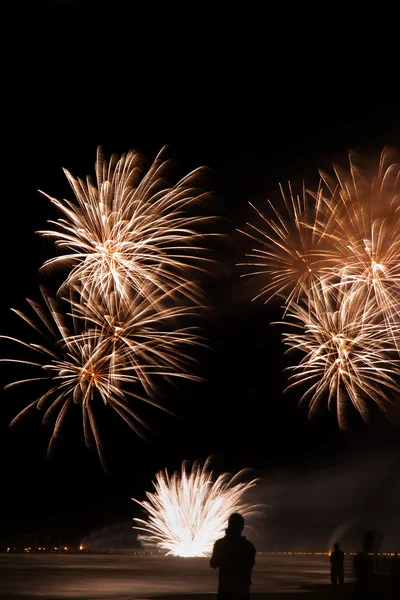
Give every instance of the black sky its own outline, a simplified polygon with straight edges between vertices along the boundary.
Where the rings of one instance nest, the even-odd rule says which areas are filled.
[[[247,201],[259,202],[273,193],[279,182],[311,175],[352,148],[369,155],[380,151],[385,144],[399,145],[399,72],[391,23],[379,31],[350,25],[349,21],[294,13],[264,12],[240,1],[235,9],[194,2],[190,13],[177,3],[134,3],[129,11],[126,2],[85,3],[85,12],[72,2],[38,3],[28,11],[24,2],[11,23],[13,42],[3,56],[6,75],[3,144],[6,160],[3,177],[1,330],[19,329],[18,318],[12,319],[9,307],[24,308],[24,297],[38,298],[39,268],[52,251],[35,233],[53,216],[47,200],[35,191],[41,189],[56,197],[71,197],[61,166],[82,177],[93,172],[96,149],[101,144],[107,155],[135,148],[151,158],[165,144],[169,144],[183,172],[203,164],[211,167],[210,186],[216,191],[215,212],[223,217],[232,242],[218,247],[219,266],[208,286],[214,309],[203,325],[214,349],[198,357],[205,383],[184,383],[176,390],[167,390],[165,400],[179,415],[178,419],[155,411],[148,415],[155,428],[146,444],[112,421],[107,424],[111,474],[104,474],[96,457],[85,449],[72,423],[54,461],[46,460],[48,433],[34,417],[12,431],[7,428],[19,405],[26,405],[31,399],[2,392],[0,410],[1,504],[0,543],[49,535],[78,540],[95,528],[132,518],[131,496],[142,497],[157,469],[178,467],[183,459],[203,459],[214,453],[220,469],[236,470],[248,466],[263,470],[307,467],[336,461],[334,457],[370,447],[397,446],[398,432],[382,428],[367,432],[357,420],[350,434],[339,433],[333,415],[324,414],[311,424],[305,410],[299,409],[296,395],[283,396],[285,363],[279,329],[268,324],[280,316],[279,308],[250,303],[251,293],[232,266],[243,249],[235,230],[250,216]],[[1,384],[6,384],[6,368],[1,368]]]

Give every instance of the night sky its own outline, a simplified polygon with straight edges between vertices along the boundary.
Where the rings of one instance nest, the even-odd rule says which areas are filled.
[[[61,167],[83,177],[93,173],[97,146],[103,146],[106,156],[136,148],[150,159],[167,143],[183,174],[203,164],[210,168],[209,187],[215,194],[209,211],[222,218],[214,227],[230,235],[213,247],[216,264],[205,284],[212,308],[200,323],[212,349],[198,351],[197,373],[205,378],[204,383],[180,382],[176,388],[164,387],[164,403],[180,416],[142,408],[152,429],[146,443],[106,412],[104,416],[104,439],[108,449],[110,473],[104,473],[96,455],[84,448],[78,420],[69,424],[51,462],[45,457],[49,434],[34,413],[12,431],[7,426],[18,411],[35,399],[29,386],[18,392],[0,392],[0,550],[7,545],[50,539],[76,543],[94,531],[128,521],[139,514],[130,497],[142,499],[156,471],[164,467],[176,470],[184,459],[204,459],[213,454],[217,471],[253,467],[273,482],[282,477],[302,484],[290,490],[294,504],[305,479],[314,473],[321,487],[321,473],[333,472],[341,465],[373,456],[376,469],[381,455],[387,460],[384,492],[393,497],[392,483],[398,481],[399,465],[392,457],[399,457],[399,431],[382,423],[368,431],[356,417],[348,433],[339,432],[334,415],[324,412],[313,422],[308,421],[306,408],[299,408],[296,393],[282,395],[286,380],[282,370],[291,360],[283,356],[279,327],[269,325],[281,316],[279,305],[250,302],[254,289],[235,266],[249,246],[235,230],[253,216],[248,201],[258,204],[276,195],[277,183],[315,177],[319,167],[328,168],[333,158],[343,160],[350,147],[368,156],[378,154],[385,144],[399,145],[399,75],[393,33],[358,31],[343,23],[330,28],[304,15],[265,14],[239,2],[236,9],[212,9],[211,3],[192,3],[192,15],[174,3],[136,5],[128,11],[124,2],[114,2],[112,11],[107,2],[85,3],[89,10],[77,10],[76,3],[60,2],[55,10],[43,2],[30,12],[23,4],[13,23],[14,43],[7,53],[3,116],[3,144],[6,165],[3,174],[1,333],[30,335],[8,308],[25,309],[24,297],[39,299],[39,284],[47,281],[37,270],[55,250],[34,233],[56,216],[40,189],[57,198],[73,198]],[[14,356],[19,350],[1,340],[1,356]],[[288,511],[280,523],[288,531],[294,522]],[[7,366],[0,366],[1,387],[7,383]],[[364,495],[362,501],[371,508],[380,504]],[[317,493],[309,483],[308,498]]]

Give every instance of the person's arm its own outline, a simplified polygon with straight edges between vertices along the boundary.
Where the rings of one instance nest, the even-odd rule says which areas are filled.
[[[256,549],[255,549],[254,545],[252,545],[252,549],[250,557],[250,569],[252,570],[255,564]]]
[[[211,568],[215,569],[219,567],[220,566],[219,555],[219,546],[218,541],[214,543],[213,552],[210,560],[210,564]]]

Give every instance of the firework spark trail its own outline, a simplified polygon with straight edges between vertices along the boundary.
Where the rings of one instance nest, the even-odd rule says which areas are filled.
[[[255,248],[245,256],[257,260],[239,264],[242,266],[257,268],[241,276],[257,276],[265,281],[266,277],[270,275],[270,281],[264,285],[254,299],[266,296],[266,302],[276,296],[284,298],[287,305],[298,302],[300,298],[307,294],[323,273],[338,262],[338,253],[329,234],[336,219],[335,211],[330,211],[324,198],[319,192],[314,200],[303,186],[302,195],[296,195],[289,182],[289,194],[280,186],[281,193],[285,208],[285,214],[278,211],[269,200],[268,203],[273,212],[273,218],[268,218],[260,211],[251,205],[262,220],[262,224],[258,226],[247,222],[251,231],[239,230],[244,234],[261,244],[261,248]]]
[[[108,164],[99,147],[96,165],[96,183],[88,177],[86,182],[64,170],[77,201],[59,200],[45,194],[63,217],[55,221],[49,221],[56,227],[56,231],[48,230],[39,232],[42,236],[54,238],[59,249],[66,253],[46,261],[41,269],[47,270],[58,265],[71,266],[64,286],[78,283],[104,295],[115,291],[127,297],[133,292],[140,292],[144,284],[151,283],[165,292],[176,293],[176,288],[193,301],[203,303],[204,299],[200,288],[187,276],[193,269],[204,271],[210,260],[205,255],[204,239],[213,234],[202,233],[198,229],[215,218],[188,214],[189,209],[204,202],[208,197],[198,186],[205,173],[205,168],[196,169],[172,186],[166,181],[172,164],[164,158],[163,148],[146,173],[142,157],[132,150],[119,159],[113,154]]]
[[[345,430],[348,399],[368,424],[370,417],[369,403],[372,401],[381,411],[387,411],[392,402],[391,397],[400,393],[400,383],[397,376],[400,371],[400,359],[393,344],[393,335],[400,341],[400,327],[392,328],[391,333],[382,324],[382,317],[372,299],[366,302],[364,290],[355,284],[348,289],[334,289],[322,282],[314,288],[306,303],[292,305],[286,316],[288,320],[284,325],[292,325],[295,331],[283,334],[284,343],[291,350],[298,350],[305,354],[298,365],[287,368],[292,373],[288,390],[298,385],[307,383],[307,389],[299,402],[309,401],[311,415],[319,406],[327,395],[329,409],[336,407],[339,426]]]
[[[339,207],[335,230],[330,234],[333,242],[338,249],[339,261],[333,275],[338,275],[340,285],[346,285],[350,282],[364,288],[366,300],[373,298],[382,314],[389,333],[393,325],[398,325],[400,316],[400,159],[390,148],[386,148],[382,153],[377,171],[373,172],[360,165],[360,157],[350,152],[350,170],[345,170],[335,166],[335,178],[321,172],[324,188],[322,192],[327,202],[336,203]]]
[[[321,181],[316,191],[303,189],[301,195],[296,195],[289,183],[289,196],[280,188],[286,211],[284,215],[269,202],[274,218],[267,218],[260,210],[255,209],[262,221],[261,227],[248,222],[250,230],[241,232],[261,244],[262,248],[256,248],[247,256],[258,259],[256,263],[250,261],[241,265],[261,267],[243,275],[270,276],[270,281],[264,285],[257,297],[265,295],[267,301],[276,295],[283,297],[288,305],[306,294],[322,276],[325,280],[329,277],[362,282],[368,281],[378,289],[381,296],[386,285],[386,299],[391,297],[399,312],[400,282],[400,165],[393,162],[398,157],[387,147],[382,153],[378,169],[372,173],[358,166],[359,157],[350,152],[350,170],[335,168],[335,178],[321,172]]]
[[[390,148],[384,148],[377,166],[368,168],[354,152],[350,152],[348,170],[335,165],[333,175],[322,173],[317,190],[306,190],[303,184],[302,195],[295,195],[289,183],[289,197],[282,191],[286,214],[281,213],[270,203],[274,216],[269,219],[256,209],[263,226],[250,225],[250,231],[242,231],[261,245],[248,256],[258,261],[245,263],[253,269],[245,275],[256,275],[263,278],[263,286],[257,297],[264,296],[267,302],[276,295],[285,299],[284,314],[297,329],[297,333],[284,334],[284,342],[291,350],[296,348],[305,353],[299,365],[290,368],[293,372],[289,389],[301,383],[312,382],[312,386],[303,396],[302,400],[310,398],[310,415],[328,396],[328,407],[336,404],[340,427],[345,427],[345,410],[349,399],[365,421],[369,421],[369,406],[371,402],[385,412],[390,411],[392,399],[399,405],[400,311],[400,160],[397,152]]]
[[[133,498],[148,514],[148,520],[137,518],[133,520],[141,525],[134,528],[147,533],[137,536],[144,544],[166,550],[168,555],[188,557],[193,556],[206,556],[211,554],[214,542],[223,535],[230,513],[239,512],[245,517],[252,517],[261,514],[261,505],[253,505],[245,502],[245,494],[258,483],[256,479],[246,482],[242,481],[246,471],[241,471],[233,477],[228,472],[215,477],[210,467],[210,459],[202,466],[196,461],[190,471],[188,463],[183,462],[181,473],[177,472],[170,476],[166,470],[156,474],[156,480],[153,484],[155,489],[154,493],[146,492],[147,500],[141,502]]]
[[[96,424],[96,410],[99,400],[108,405],[140,436],[147,426],[137,413],[130,398],[146,402],[163,410],[167,410],[155,400],[157,389],[154,379],[160,377],[170,379],[181,377],[189,379],[199,379],[188,373],[188,365],[191,359],[183,351],[184,346],[201,343],[193,327],[177,328],[174,322],[176,318],[192,314],[188,308],[162,308],[162,297],[157,304],[157,309],[142,296],[128,306],[117,294],[98,302],[90,295],[82,297],[79,302],[70,299],[71,314],[60,312],[58,303],[42,288],[46,308],[28,299],[34,316],[13,310],[45,340],[41,343],[27,342],[8,336],[1,336],[35,352],[36,360],[22,359],[0,359],[4,362],[20,363],[40,368],[40,376],[15,381],[7,385],[5,389],[33,381],[45,381],[50,388],[26,408],[11,423],[15,423],[34,406],[44,412],[43,424],[51,424],[56,419],[49,447],[50,452],[71,408],[76,404],[81,405],[86,445],[95,445],[104,466],[99,430]]]
[[[193,357],[184,352],[184,347],[206,345],[194,326],[181,327],[177,325],[184,318],[196,316],[198,312],[194,307],[168,306],[169,295],[151,292],[147,284],[146,291],[128,300],[115,293],[102,297],[76,289],[78,299],[74,300],[72,293],[70,300],[73,317],[85,323],[85,337],[95,340],[100,352],[103,345],[109,350],[122,352],[130,369],[149,397],[153,397],[157,390],[153,380],[154,375],[163,377],[169,380],[175,377],[183,377],[187,379],[200,380],[187,372],[188,365],[194,361]],[[152,302],[147,301],[148,296],[152,298]]]
[[[62,216],[53,223],[55,230],[38,232],[54,240],[62,254],[45,262],[42,269],[51,271],[57,265],[68,267],[66,279],[59,289],[57,301],[42,290],[46,307],[29,300],[33,316],[14,310],[45,342],[27,342],[8,336],[0,336],[36,353],[36,359],[0,359],[4,362],[22,363],[41,370],[40,376],[12,382],[6,388],[17,386],[25,382],[46,381],[51,387],[15,418],[13,424],[34,406],[44,411],[44,423],[55,424],[49,447],[50,451],[74,404],[81,405],[86,445],[96,446],[104,469],[105,465],[96,412],[102,404],[108,405],[140,435],[147,426],[132,406],[136,399],[169,411],[158,403],[160,378],[172,382],[178,377],[195,380],[201,379],[189,373],[189,366],[195,361],[184,348],[203,344],[195,327],[181,325],[190,317],[198,316],[205,303],[203,292],[194,278],[194,270],[204,273],[211,260],[205,256],[205,240],[214,233],[203,233],[202,228],[215,218],[192,213],[209,197],[199,188],[205,169],[200,167],[172,185],[168,180],[173,168],[162,150],[147,170],[144,159],[133,150],[119,158],[114,154],[107,162],[100,147],[97,154],[95,182],[88,177],[85,182],[64,171],[76,198],[75,202],[47,197]]]

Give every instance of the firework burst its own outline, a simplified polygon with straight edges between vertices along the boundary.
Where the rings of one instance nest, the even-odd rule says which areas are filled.
[[[400,360],[393,343],[393,336],[400,342],[400,327],[392,328],[390,332],[382,325],[382,317],[372,300],[366,301],[364,291],[355,285],[345,291],[344,287],[333,289],[322,282],[314,288],[306,303],[292,304],[285,317],[295,330],[283,334],[284,344],[289,347],[289,351],[299,351],[305,354],[299,364],[288,368],[291,373],[289,389],[301,385],[307,388],[299,402],[309,402],[311,416],[319,407],[322,401],[327,397],[329,410],[336,409],[339,425],[344,430],[347,425],[347,409],[349,400],[367,424],[370,420],[370,403],[383,412],[387,411],[394,402],[394,398],[400,394],[400,382],[398,376],[400,369]]]
[[[45,194],[63,217],[55,221],[49,221],[57,229],[38,232],[43,236],[53,238],[62,254],[45,262],[42,269],[47,270],[58,265],[70,267],[64,287],[79,284],[97,294],[106,295],[114,291],[125,297],[141,292],[148,283],[166,293],[176,294],[176,290],[196,302],[204,302],[200,288],[187,277],[193,269],[202,270],[209,260],[205,256],[204,240],[207,235],[199,231],[212,217],[190,215],[190,210],[207,199],[208,195],[199,188],[199,183],[204,177],[205,169],[199,167],[172,186],[167,179],[171,170],[171,163],[165,159],[163,149],[146,172],[143,158],[132,150],[118,159],[114,154],[108,163],[99,147],[96,165],[96,182],[87,177],[86,182],[64,170],[77,201],[59,200]]]
[[[252,517],[260,514],[261,506],[249,504],[245,500],[246,493],[258,483],[256,479],[246,482],[242,481],[246,471],[242,471],[233,477],[228,472],[215,477],[210,467],[210,459],[202,466],[196,461],[191,468],[187,462],[183,463],[181,472],[175,472],[171,477],[166,470],[157,473],[154,484],[155,492],[146,494],[148,499],[142,502],[134,499],[148,514],[148,520],[133,519],[140,525],[134,528],[146,532],[137,537],[144,545],[155,546],[166,551],[167,555],[189,557],[210,555],[215,541],[224,534],[229,516],[234,512],[239,512],[245,517]]]
[[[327,201],[338,206],[337,216],[335,228],[330,235],[338,251],[338,262],[332,274],[339,277],[339,285],[346,286],[349,282],[363,289],[366,301],[372,298],[381,312],[389,333],[393,325],[398,325],[400,314],[400,160],[391,148],[386,148],[382,153],[377,170],[363,166],[360,157],[350,152],[350,169],[346,170],[335,166],[335,178],[321,172],[323,188],[321,192]]]
[[[81,407],[86,445],[96,446],[104,467],[99,431],[96,421],[96,411],[99,401],[109,406],[123,418],[139,436],[147,426],[137,413],[135,401],[140,400],[166,410],[156,399],[157,391],[156,379],[163,378],[171,380],[177,377],[199,379],[188,372],[188,366],[192,359],[182,351],[185,346],[201,343],[193,327],[177,328],[174,320],[194,313],[187,308],[162,308],[162,296],[158,299],[156,312],[153,303],[148,302],[145,295],[132,300],[128,304],[116,293],[107,298],[94,298],[93,294],[83,295],[79,292],[79,301],[69,298],[70,314],[60,309],[60,302],[53,299],[46,291],[42,290],[45,307],[28,299],[33,312],[33,316],[14,310],[44,340],[39,343],[27,342],[8,336],[0,336],[34,352],[36,359],[0,359],[4,362],[22,363],[41,370],[37,377],[17,380],[7,385],[5,389],[36,381],[47,383],[47,390],[15,418],[12,424],[17,422],[29,410],[35,406],[44,413],[43,424],[54,423],[50,451],[74,403]]]
[[[45,306],[29,300],[33,315],[14,310],[39,335],[39,342],[26,342],[11,336],[1,336],[34,353],[36,358],[0,359],[4,362],[20,363],[41,369],[37,377],[16,380],[5,387],[9,388],[30,382],[47,382],[47,390],[13,420],[15,424],[32,406],[44,411],[43,423],[54,424],[49,447],[50,451],[74,404],[81,407],[86,445],[96,447],[105,466],[96,412],[101,405],[110,406],[139,436],[147,426],[136,411],[137,400],[168,410],[158,402],[160,381],[164,379],[171,383],[178,377],[199,380],[189,372],[194,359],[184,349],[202,343],[195,327],[185,324],[204,307],[204,295],[194,276],[194,270],[205,271],[210,259],[205,256],[205,240],[209,234],[201,231],[212,218],[198,213],[200,206],[209,196],[199,188],[206,170],[200,167],[173,185],[169,180],[173,168],[163,149],[148,169],[139,153],[131,151],[119,158],[114,155],[107,162],[100,147],[97,154],[95,182],[89,176],[85,182],[64,171],[77,200],[59,200],[48,196],[62,217],[52,222],[54,230],[39,233],[54,240],[62,255],[47,260],[41,269],[49,271],[59,265],[67,269],[66,279],[59,289],[56,301],[49,292],[42,291]]]
[[[301,194],[295,194],[289,182],[287,192],[280,186],[285,211],[280,212],[269,200],[268,204],[273,216],[268,217],[252,205],[260,220],[260,226],[248,222],[249,231],[239,230],[245,235],[258,242],[259,246],[246,255],[251,260],[238,265],[249,267],[251,271],[241,276],[256,276],[263,281],[262,288],[255,298],[264,297],[266,302],[276,296],[285,299],[285,303],[289,306],[308,293],[326,270],[337,263],[338,255],[329,233],[335,218],[335,211],[330,213],[323,194],[318,193],[315,200],[310,195],[303,186]]]
[[[332,175],[322,173],[317,190],[307,190],[304,186],[300,195],[294,194],[290,185],[288,197],[282,190],[285,212],[280,212],[270,203],[272,217],[268,218],[257,210],[263,226],[250,225],[250,231],[242,232],[260,243],[249,256],[257,261],[248,262],[252,275],[262,276],[265,283],[258,295],[269,299],[276,296],[284,298],[284,314],[295,329],[295,333],[284,333],[284,343],[292,350],[300,350],[304,355],[299,365],[289,368],[291,373],[289,389],[303,382],[311,384],[301,401],[309,400],[311,416],[327,396],[329,408],[336,406],[340,427],[346,427],[345,411],[349,400],[365,421],[370,422],[370,403],[386,413],[391,411],[392,403],[399,404],[400,312],[400,163],[398,155],[393,149],[384,148],[377,166],[367,166],[357,154],[350,152],[349,168],[345,169],[335,165]]]

